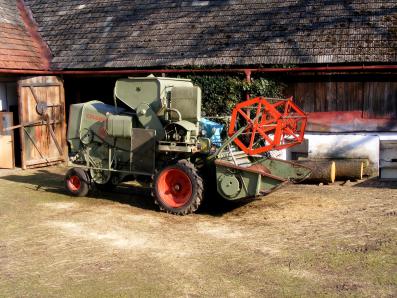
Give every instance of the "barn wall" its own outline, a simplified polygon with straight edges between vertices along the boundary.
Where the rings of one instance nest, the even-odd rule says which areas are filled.
[[[285,91],[286,96],[293,96],[298,104],[308,115],[308,124],[305,136],[307,143],[302,152],[299,147],[288,150],[285,154],[287,159],[293,159],[297,156],[306,156],[310,158],[366,158],[370,161],[369,175],[379,175],[383,168],[381,146],[384,141],[397,140],[397,77],[391,74],[367,75],[353,75],[304,76],[300,77],[292,77],[286,80],[287,87]]]
[[[67,105],[82,102],[86,102],[92,100],[97,100],[105,102],[113,105],[113,91],[116,81],[119,77],[118,76],[108,77],[97,77],[93,76],[85,77],[76,77],[64,76],[64,82],[66,102]]]
[[[314,132],[387,132],[393,131],[397,132],[397,79],[393,76],[379,75],[381,76],[346,76],[306,77],[296,78],[287,82],[286,96],[292,95],[300,106],[308,113],[309,120],[307,131]]]

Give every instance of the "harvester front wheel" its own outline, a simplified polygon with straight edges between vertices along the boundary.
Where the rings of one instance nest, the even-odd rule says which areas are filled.
[[[65,184],[66,188],[71,195],[80,197],[85,196],[86,196],[89,190],[89,177],[88,175],[83,169],[79,168],[73,168],[68,170],[65,176]]]
[[[175,164],[164,168],[157,174],[154,180],[154,189],[156,201],[161,209],[169,213],[180,215],[186,215],[195,212],[199,207],[202,201],[203,195],[203,183],[202,178],[198,175],[197,170],[194,165],[186,160],[182,160]]]

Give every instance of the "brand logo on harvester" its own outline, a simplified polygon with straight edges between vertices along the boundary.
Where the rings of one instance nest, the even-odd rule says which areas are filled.
[[[87,113],[86,116],[87,120],[88,119],[94,120],[100,122],[104,122],[106,121],[106,117],[104,117],[100,115],[93,114]]]

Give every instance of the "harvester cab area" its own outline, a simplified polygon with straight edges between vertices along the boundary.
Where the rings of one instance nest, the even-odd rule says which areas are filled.
[[[142,128],[155,130],[156,138],[159,144],[158,151],[177,152],[183,152],[190,153],[201,149],[201,144],[208,144],[207,140],[203,141],[199,139],[199,122],[201,118],[201,90],[199,86],[194,86],[191,81],[186,79],[160,78],[152,76],[141,78],[132,78],[120,79],[116,82],[114,92],[115,106],[117,107],[119,102],[122,102],[124,107],[128,107],[127,115],[131,111],[136,121]]]

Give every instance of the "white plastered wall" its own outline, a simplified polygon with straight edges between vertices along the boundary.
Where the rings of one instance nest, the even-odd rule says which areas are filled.
[[[397,140],[397,133],[389,133],[376,132],[372,133],[356,133],[346,134],[336,133],[324,134],[306,133],[304,138],[308,140],[308,158],[367,158],[370,163],[370,173],[373,175],[379,175],[380,143],[381,141],[390,140]],[[279,156],[284,158],[289,159],[292,157],[289,151],[295,150],[292,148]]]

